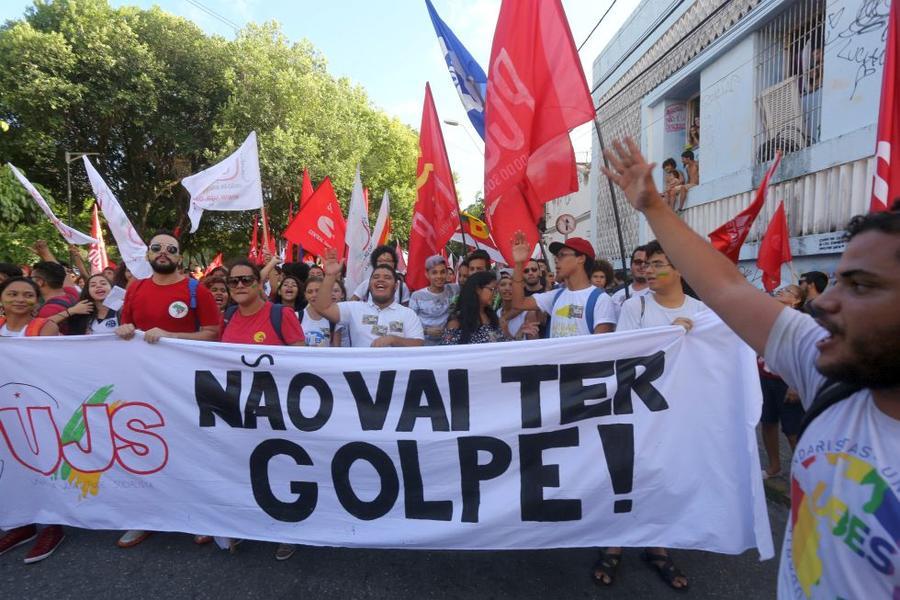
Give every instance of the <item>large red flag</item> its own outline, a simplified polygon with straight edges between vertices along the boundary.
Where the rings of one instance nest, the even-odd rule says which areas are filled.
[[[780,150],[757,190],[756,195],[752,203],[735,217],[707,235],[715,248],[724,254],[735,263],[738,263],[740,250],[748,234],[765,201],[769,181],[780,163],[781,155]]]
[[[92,220],[91,237],[97,240],[97,244],[90,244],[88,255],[91,268],[92,274],[100,273],[109,266],[109,262],[102,231],[97,204],[95,203],[93,209]]]
[[[885,211],[900,195],[900,164],[891,170],[891,153],[900,154],[900,97],[898,97],[898,57],[900,51],[900,13],[897,8],[900,3],[896,0],[891,3],[883,68],[883,77],[877,134],[876,155],[876,169],[870,206],[871,211]]]
[[[334,248],[338,253],[339,257],[343,257],[345,249],[345,242],[346,222],[329,178],[326,177],[290,223],[284,233],[284,237],[295,243],[303,246],[304,251],[320,256],[324,255],[325,249]]]
[[[437,112],[434,106],[430,85],[426,84],[422,119],[419,137],[419,151],[416,182],[417,198],[412,219],[409,241],[409,268],[407,272],[406,281],[410,289],[416,290],[428,285],[424,267],[425,260],[436,253],[449,241],[458,223],[458,208],[456,191]]]
[[[762,280],[766,291],[770,292],[776,289],[781,283],[781,265],[790,262],[792,258],[789,243],[790,236],[783,202],[781,202],[773,216],[761,243],[757,260],[757,265],[763,272]]]
[[[259,218],[258,214],[254,214],[253,228],[250,243],[250,247],[248,253],[248,259],[255,264],[259,263],[261,258],[258,238]]]
[[[298,207],[298,210],[301,210],[312,196],[314,192],[312,184],[309,175],[308,170],[304,167],[302,183],[301,195]]]
[[[521,230],[532,245],[538,242],[537,222],[543,214],[544,203],[578,190],[577,165],[568,132],[594,118],[593,104],[567,21],[559,0],[503,0],[494,36],[489,70],[485,108],[485,200],[487,221],[502,252],[511,264],[511,242],[516,231]]]

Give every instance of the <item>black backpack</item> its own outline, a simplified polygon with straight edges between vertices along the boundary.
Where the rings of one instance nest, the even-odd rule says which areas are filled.
[[[863,388],[859,385],[827,379],[817,392],[809,409],[804,416],[799,429],[798,440],[800,439],[812,421],[833,405],[849,397]]]

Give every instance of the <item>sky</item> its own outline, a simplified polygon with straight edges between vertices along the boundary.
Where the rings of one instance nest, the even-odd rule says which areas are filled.
[[[365,88],[373,104],[418,130],[420,126],[425,84],[430,81],[437,111],[441,119],[457,122],[458,126],[442,125],[451,167],[458,175],[458,190],[463,206],[471,204],[483,186],[483,144],[469,122],[449,75],[424,0],[339,0],[323,1],[295,0],[288,2],[277,0],[109,0],[113,6],[137,5],[147,9],[156,4],[166,11],[190,19],[206,32],[233,39],[235,35],[234,25],[240,27],[250,22],[279,21],[287,38],[295,42],[307,38],[324,54],[333,75],[347,77]],[[562,0],[576,45],[580,46],[611,4],[612,9],[579,53],[590,86],[592,62],[638,4],[639,0]],[[437,12],[487,72],[493,34],[501,0],[432,0]],[[591,132],[589,123],[573,131],[571,136],[578,161],[587,161],[590,152]],[[0,4],[0,21],[21,18],[31,2],[26,0],[3,0]],[[223,18],[212,16],[203,7]]]

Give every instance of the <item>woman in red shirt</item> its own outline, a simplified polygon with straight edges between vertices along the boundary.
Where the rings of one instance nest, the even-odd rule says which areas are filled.
[[[262,345],[305,346],[304,335],[296,314],[291,308],[273,304],[263,297],[259,270],[257,266],[245,259],[238,259],[230,265],[226,282],[232,300],[236,306],[226,311],[221,338],[221,342]],[[276,331],[275,322],[271,314],[275,306],[282,311],[280,331]]]

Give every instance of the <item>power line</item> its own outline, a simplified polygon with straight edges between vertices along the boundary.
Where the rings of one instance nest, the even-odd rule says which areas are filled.
[[[241,29],[241,27],[226,17],[202,4],[197,0],[185,0],[190,4],[198,8],[214,18],[231,27],[237,32]]]
[[[617,0],[613,0],[611,4],[600,18],[592,29],[583,41],[577,48],[577,52],[580,52],[584,46],[588,41],[611,10],[616,4]]]

